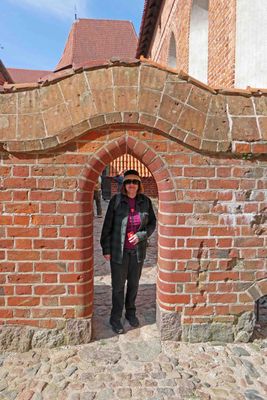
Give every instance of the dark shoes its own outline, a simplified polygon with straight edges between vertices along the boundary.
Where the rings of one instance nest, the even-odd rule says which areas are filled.
[[[120,320],[116,320],[110,319],[110,324],[112,328],[113,331],[118,334],[122,334],[124,333],[124,329],[122,324],[121,324]]]
[[[135,315],[131,316],[125,315],[125,317],[128,321],[131,326],[136,328],[139,327],[140,324],[138,319]]]

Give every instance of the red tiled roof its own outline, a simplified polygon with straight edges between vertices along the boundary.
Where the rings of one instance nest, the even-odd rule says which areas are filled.
[[[113,57],[117,57],[121,59],[131,59],[135,58],[138,39],[132,23],[130,21],[114,20],[84,19],[79,19],[73,23],[62,57],[55,69],[55,71],[69,67],[74,67],[78,65],[82,65],[94,60],[103,60],[107,61]]]
[[[51,72],[52,71],[42,70],[33,70],[25,69],[11,68],[7,68],[7,70],[11,77],[15,83],[27,83],[38,82],[38,80]]]

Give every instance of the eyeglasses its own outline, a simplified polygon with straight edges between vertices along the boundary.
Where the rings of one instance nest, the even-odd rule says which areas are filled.
[[[138,185],[139,184],[139,180],[135,179],[128,179],[124,181],[125,186],[126,185],[131,184]]]

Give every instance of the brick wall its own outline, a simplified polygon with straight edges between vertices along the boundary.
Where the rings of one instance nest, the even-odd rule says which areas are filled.
[[[235,82],[235,44],[236,4],[236,0],[214,0],[209,2],[209,20],[208,63],[208,84],[214,87],[233,87]],[[168,55],[171,33],[173,32],[176,40],[177,66],[178,70],[183,70],[188,73],[189,67],[189,45],[190,25],[191,11],[193,0],[169,0],[165,2],[155,29],[155,34],[151,44],[149,55],[151,59],[164,65],[168,64]]]
[[[210,1],[209,12],[209,53],[208,82],[210,86],[217,87],[233,87],[235,82],[235,48],[236,36],[235,38],[236,30],[236,0],[217,0],[213,1]]]
[[[146,63],[101,67],[61,76],[47,86],[21,91],[22,86],[0,95],[0,136],[0,211],[0,324],[5,325],[24,325],[50,329],[62,329],[69,320],[89,321],[93,312],[93,190],[99,176],[107,165],[124,154],[130,154],[142,162],[152,174],[157,185],[159,202],[158,217],[158,267],[157,297],[162,338],[174,326],[173,337],[194,341],[209,340],[238,340],[240,336],[250,337],[249,332],[239,332],[243,327],[252,326],[255,302],[267,293],[267,242],[266,227],[267,191],[266,168],[267,164],[266,95],[248,91],[234,92],[216,92],[184,80],[177,75]],[[81,332],[79,323],[76,329]]]
[[[254,304],[245,290],[266,277],[267,246],[265,230],[266,188],[266,163],[212,157],[198,154],[160,135],[146,133],[149,149],[139,141],[143,133],[131,132],[128,151],[134,153],[133,149],[139,145],[139,159],[153,171],[159,188],[159,256],[158,303],[161,309],[183,313],[183,324],[202,323],[212,321],[233,322],[242,312],[253,310]],[[1,249],[1,323],[34,325],[43,328],[59,328],[62,319],[88,317],[92,315],[93,308],[92,211],[92,190],[98,174],[113,155],[118,156],[119,146],[115,139],[121,136],[121,131],[110,134],[103,132],[85,136],[66,147],[63,152],[33,156],[18,155],[1,158],[2,189],[0,194],[1,204]],[[155,157],[159,142],[161,146],[161,158]],[[92,152],[98,154],[92,167]],[[86,176],[84,183],[80,176]]]
[[[177,69],[180,70],[188,71],[189,47],[188,49],[189,42],[190,14],[191,10],[192,0],[180,0],[179,2],[174,0],[167,0],[164,4],[164,6],[159,17],[158,23],[157,23],[153,40],[150,50],[150,57],[155,61],[167,66],[171,34],[173,33],[177,44]]]

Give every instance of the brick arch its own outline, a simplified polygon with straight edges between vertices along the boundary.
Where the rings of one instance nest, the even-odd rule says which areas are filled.
[[[1,102],[0,119],[0,149],[10,153],[43,152],[60,147],[78,138],[86,132],[124,126],[133,129],[146,129],[163,133],[172,140],[178,141],[197,150],[218,153],[261,153],[266,151],[265,138],[265,122],[262,116],[262,107],[260,101],[264,104],[265,93],[257,92],[263,99],[253,99],[256,104],[256,116],[254,109],[252,97],[256,94],[252,91],[214,90],[183,73],[177,74],[175,70],[168,70],[145,60],[129,64],[122,64],[95,67],[94,69],[86,68],[81,72],[65,71],[63,75],[55,74],[51,82],[39,86],[35,85],[24,90],[13,85],[8,89],[11,93],[0,93]]]
[[[93,237],[92,218],[92,214],[91,210],[93,205],[92,201],[93,189],[98,177],[106,166],[116,158],[126,153],[130,154],[143,163],[152,173],[158,188],[159,205],[158,216],[158,227],[163,226],[164,230],[158,232],[158,252],[165,252],[163,247],[169,245],[166,236],[172,237],[174,234],[169,222],[170,216],[165,212],[173,212],[172,207],[175,207],[174,203],[177,199],[177,197],[172,177],[167,166],[161,158],[148,144],[126,135],[109,142],[99,149],[88,161],[81,174],[79,188],[80,188],[81,200],[84,205],[83,211],[86,215],[90,214],[90,220],[91,230],[88,236]],[[172,287],[176,284],[172,282],[172,276],[163,272],[160,279],[165,281],[164,285],[157,283],[158,307],[167,311],[171,310],[174,311],[176,298],[172,298]],[[158,265],[159,271],[166,269],[166,262],[162,260],[158,260]],[[168,295],[165,288],[169,286],[169,302],[174,304],[166,308],[165,300]],[[88,309],[90,311],[87,317],[92,315],[93,307],[93,297],[91,297],[91,302]],[[90,276],[93,276],[93,260],[89,266]],[[89,291],[93,293],[93,283],[91,280]],[[85,201],[89,197],[91,201]]]
[[[245,294],[247,297],[247,301],[253,301],[253,304],[262,297],[267,295],[267,278],[259,281],[254,282],[245,292]]]

